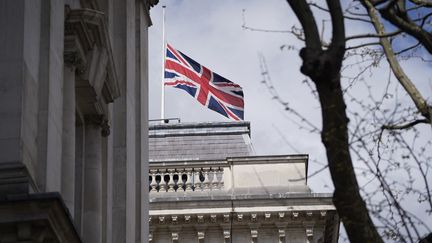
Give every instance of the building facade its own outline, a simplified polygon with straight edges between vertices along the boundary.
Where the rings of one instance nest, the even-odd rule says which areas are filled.
[[[332,194],[312,193],[307,184],[308,155],[286,155],[256,156],[250,141],[250,126],[248,122],[226,122],[224,123],[192,123],[156,124],[149,126],[150,152],[150,187],[150,224],[149,241],[157,243],[174,242],[203,242],[208,243],[233,242],[237,243],[250,242],[260,242],[265,243],[280,242],[301,243],[310,242],[333,243],[338,241],[339,229],[339,219],[332,201]]]
[[[148,35],[147,29],[151,24],[149,9],[156,1],[136,0],[0,0],[0,224],[0,242],[77,242],[92,243],[147,242],[148,232],[148,135]]]

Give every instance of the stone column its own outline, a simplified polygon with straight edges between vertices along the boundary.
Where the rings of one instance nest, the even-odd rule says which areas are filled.
[[[69,210],[70,214],[74,215],[75,170],[75,125],[76,121],[75,92],[75,67],[71,66],[65,66],[64,71],[64,76],[63,116],[63,124],[62,153],[61,180],[61,193],[64,201]]]
[[[1,2],[0,11],[0,32],[2,36],[0,40],[0,83],[1,87],[0,102],[0,146],[1,150],[0,157],[0,195],[29,192],[29,179],[26,170],[34,177],[35,172],[33,168],[37,166],[37,146],[36,142],[37,130],[38,88],[39,59],[41,2],[35,1],[22,1],[10,0]],[[28,13],[25,9],[32,9]]]
[[[84,171],[83,200],[82,235],[84,243],[101,243],[102,219],[102,144],[101,130],[100,126],[86,120],[85,133],[85,156]]]
[[[39,60],[39,88],[38,121],[37,144],[38,148],[37,155],[37,183],[41,191],[52,192],[57,192],[61,191],[62,140],[63,112],[63,78],[64,28],[64,1],[41,1],[42,5],[41,24],[41,44]]]

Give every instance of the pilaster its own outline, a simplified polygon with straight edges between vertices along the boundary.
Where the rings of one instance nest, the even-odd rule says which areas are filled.
[[[75,187],[75,152],[76,154],[75,146],[76,132],[75,125],[76,127],[75,82],[75,74],[76,68],[71,65],[65,65],[64,70],[64,78],[63,115],[63,129],[62,146],[61,187],[61,192],[65,203],[71,215],[74,215]]]

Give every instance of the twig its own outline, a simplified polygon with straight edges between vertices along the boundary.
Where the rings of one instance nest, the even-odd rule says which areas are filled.
[[[425,119],[419,119],[406,124],[400,125],[384,125],[383,124],[382,129],[391,130],[398,130],[407,129],[412,127],[418,124],[422,123],[429,124],[430,122],[429,120]]]

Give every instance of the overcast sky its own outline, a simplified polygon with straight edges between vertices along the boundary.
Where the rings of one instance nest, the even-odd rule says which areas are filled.
[[[265,29],[282,30],[290,29],[293,24],[300,26],[285,0],[239,0],[235,1],[223,0],[214,1],[210,0],[163,0],[150,11],[153,24],[149,32],[150,44],[150,119],[158,119],[160,115],[160,102],[162,50],[162,6],[166,4],[166,40],[174,47],[208,68],[243,87],[245,96],[245,120],[251,122],[252,140],[257,155],[305,153],[310,155],[309,174],[321,168],[326,162],[325,151],[319,135],[299,128],[290,115],[275,101],[261,82],[262,78],[259,64],[258,53],[262,54],[266,59],[269,73],[275,87],[283,99],[293,108],[300,112],[321,129],[320,107],[309,86],[304,83],[305,77],[299,70],[301,61],[296,50],[281,49],[281,45],[292,45],[300,49],[303,44],[287,33],[270,33],[254,32],[242,29],[242,10],[245,9],[245,19],[248,26]],[[166,87],[166,118],[179,118],[184,122],[215,121],[229,121],[228,119],[215,112],[204,107],[183,90]],[[404,63],[405,71],[411,76],[425,96],[429,97],[432,92],[432,84],[429,65],[414,60]],[[314,192],[333,192],[328,170],[316,176],[310,178],[308,182]],[[389,74],[389,69],[386,64],[367,77],[379,96]],[[364,33],[369,27],[362,24],[347,23],[347,35],[360,31]],[[365,91],[365,87],[357,85],[352,92],[361,95]],[[355,66],[346,75],[358,72],[359,67]],[[410,104],[409,98],[405,95],[400,98]],[[325,24],[326,30],[331,29]],[[400,86],[394,89],[401,90]]]
[[[303,81],[307,78],[299,72],[301,61],[297,51],[304,45],[288,33],[270,33],[254,32],[242,29],[242,12],[245,8],[245,17],[247,26],[264,29],[281,30],[289,29],[294,25],[300,26],[285,0],[230,0],[162,0],[151,11],[153,25],[149,30],[150,46],[150,119],[158,119],[160,115],[160,103],[162,48],[162,34],[161,30],[162,6],[166,4],[166,40],[174,47],[206,67],[243,87],[245,98],[245,120],[251,122],[252,142],[257,155],[274,154],[291,154],[300,153],[309,155],[309,174],[322,168],[327,162],[320,135],[299,128],[294,117],[275,101],[263,84],[258,56],[259,52],[265,57],[269,73],[274,86],[283,100],[321,129],[320,105],[308,85]],[[343,81],[343,87],[350,87],[346,94],[349,110],[356,112],[356,105],[348,95],[363,99],[368,96],[367,85],[371,86],[372,94],[379,98],[388,89],[403,105],[412,106],[412,102],[397,82],[387,88],[386,83],[390,73],[387,63],[383,62],[370,73],[365,73],[365,82],[360,81],[353,83]],[[216,112],[204,107],[183,90],[166,87],[166,118],[179,118],[184,122],[215,121],[230,121]],[[405,71],[410,76],[424,96],[430,99],[432,92],[431,64],[414,59],[402,62]],[[308,179],[308,184],[314,192],[333,192],[329,171],[325,171]],[[351,23],[346,23],[347,36],[357,33],[374,33],[370,25]],[[425,210],[422,205],[414,204],[411,209],[431,225],[432,219],[424,214]],[[361,67],[356,64],[344,71],[344,76],[353,76],[358,73]],[[424,130],[425,142],[429,141],[432,136],[430,127],[425,126]],[[414,41],[406,38],[395,45],[403,47]],[[396,102],[390,99],[381,107],[394,108]],[[344,62],[345,67],[359,60],[352,58]],[[360,185],[366,184],[367,177],[358,176]],[[284,45],[296,46],[297,50],[280,49]],[[324,22],[325,31],[330,30],[329,22]],[[406,202],[409,208],[411,202],[418,199],[412,198]],[[354,165],[358,168],[363,166],[354,160]],[[431,58],[428,54],[423,53],[425,58]],[[357,43],[350,41],[349,46]],[[315,16],[324,14],[315,12]]]
[[[319,136],[303,130],[287,119],[282,106],[275,101],[261,82],[262,78],[257,53],[262,53],[266,59],[271,78],[275,86],[290,105],[298,110],[309,111],[304,113],[320,127],[320,114],[319,105],[312,95],[310,89],[301,82],[305,78],[299,71],[300,60],[296,51],[281,51],[280,47],[285,44],[301,44],[288,34],[269,34],[246,31],[242,29],[242,9],[246,9],[246,20],[248,25],[264,28],[279,29],[288,29],[295,22],[286,1],[205,1],[201,0],[173,1],[162,1],[151,10],[153,25],[150,29],[150,119],[157,119],[160,115],[160,92],[162,40],[161,27],[162,5],[166,5],[166,36],[167,42],[209,69],[242,86],[244,90],[245,100],[245,120],[251,122],[252,142],[257,155],[272,154],[287,154],[300,153],[309,154],[310,158],[325,163],[324,151]],[[230,120],[215,112],[204,107],[185,92],[179,89],[166,87],[166,117],[178,117],[183,122],[212,121],[228,121]],[[311,179],[309,183],[316,192],[331,192],[325,185],[329,185],[328,175],[325,171],[322,176]],[[310,163],[309,172],[319,169],[321,165]]]

